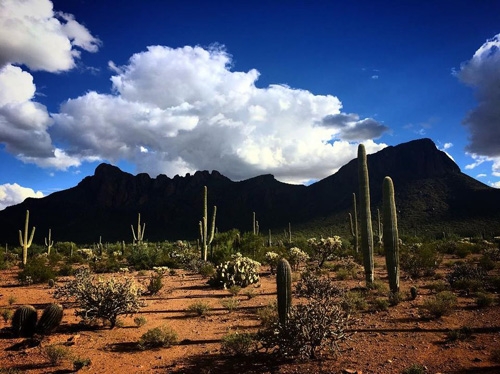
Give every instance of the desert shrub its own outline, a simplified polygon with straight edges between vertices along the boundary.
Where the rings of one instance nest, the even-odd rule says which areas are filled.
[[[203,278],[208,278],[214,275],[215,273],[215,269],[212,263],[208,262],[204,262],[199,268],[199,274],[202,275]]]
[[[389,306],[390,305],[388,299],[378,298],[373,301],[373,308],[378,311],[384,311],[388,310]]]
[[[70,276],[74,275],[75,271],[71,265],[67,263],[66,263],[62,265],[61,266],[58,271],[58,275],[61,276]]]
[[[53,344],[55,345],[49,345],[44,348],[44,354],[45,354],[52,366],[58,365],[70,357],[70,353],[68,348],[62,345],[57,345]]]
[[[410,246],[402,246],[401,250],[400,261],[401,269],[408,273],[412,277],[416,278],[424,276],[431,276],[435,274],[435,272],[442,260],[442,255],[430,245],[426,244],[421,245],[419,244],[415,244]]]
[[[12,318],[13,312],[11,309],[2,308],[1,310],[0,308],[0,314],[3,319],[5,323],[9,323],[7,322]]]
[[[344,310],[349,313],[354,313],[360,311],[366,310],[368,306],[365,293],[361,291],[347,291],[341,301],[341,305]]]
[[[85,367],[87,367],[91,365],[91,360],[88,358],[75,358],[73,362],[73,369],[76,371],[78,371]]]
[[[389,292],[388,301],[391,306],[394,306],[398,305],[402,300],[403,302],[403,294],[400,292]]]
[[[115,257],[111,256],[112,257],[102,258],[94,262],[90,262],[89,265],[93,272],[98,273],[111,273],[118,272],[119,270],[122,266],[123,265],[119,263]]]
[[[291,306],[287,320],[285,324],[277,323],[266,329],[259,331],[257,338],[263,350],[285,357],[307,359],[316,357],[318,353],[324,350],[335,352],[339,350],[338,344],[347,338],[345,331],[348,324],[348,314],[339,306],[343,293],[340,289],[323,294],[312,291],[311,296],[306,303]],[[309,288],[302,286],[302,290]]]
[[[164,286],[163,281],[164,276],[162,272],[155,272],[150,275],[149,282],[147,285],[147,290],[150,295],[157,295]]]
[[[342,242],[340,236],[332,236],[334,237],[320,238],[321,239],[312,238],[307,241],[314,255],[314,257],[318,262],[318,266],[321,268],[326,260],[330,260],[334,258],[334,256],[339,256],[342,249]]]
[[[226,298],[221,301],[221,305],[225,308],[230,312],[231,312],[239,306],[239,300],[233,297],[229,298]]]
[[[446,334],[446,340],[449,341],[454,341],[461,340],[461,341],[469,339],[472,335],[472,330],[470,327],[464,326],[462,328],[449,330]]]
[[[29,279],[33,283],[37,284],[40,283],[47,283],[49,279],[55,279],[56,275],[52,267],[48,266],[47,262],[45,257],[33,257],[28,261],[23,270],[18,273],[18,280],[22,283],[29,283]]]
[[[322,277],[317,275],[313,272],[304,272],[300,280],[296,285],[295,289],[295,293],[297,297],[303,297],[309,299],[317,299],[326,298],[331,299],[339,297],[345,293],[343,289],[338,288],[333,279],[326,277]]]
[[[252,299],[257,295],[255,291],[255,290],[250,288],[250,289],[245,290],[245,292],[243,293],[248,299],[248,300]]]
[[[412,364],[412,365],[402,371],[402,374],[424,374],[426,373],[426,369],[423,365],[419,364]]]
[[[453,289],[469,289],[473,291],[479,289],[483,286],[485,278],[487,274],[482,268],[468,262],[462,263],[456,263],[452,269],[452,270],[446,277],[447,280]]]
[[[232,256],[232,260],[217,266],[215,270],[215,274],[209,279],[208,283],[213,287],[221,287],[227,289],[234,285],[242,287],[246,287],[251,284],[257,283],[259,280],[259,273],[260,263],[246,257],[244,257],[238,253]]]
[[[222,339],[221,348],[221,352],[226,354],[237,355],[245,355],[251,352],[254,344],[254,334],[248,333],[243,333],[236,332],[225,335]]]
[[[140,297],[142,292],[133,279],[121,276],[117,276],[106,278],[92,275],[88,269],[82,269],[75,274],[75,279],[61,286],[56,287],[54,298],[74,299],[78,307],[75,313],[79,316],[86,322],[91,322],[100,319],[110,322],[111,329],[115,326],[117,317],[121,315],[129,315],[137,312],[140,308]]]
[[[455,307],[457,303],[457,299],[456,295],[449,291],[442,291],[437,294],[431,299],[425,301],[421,308],[425,311],[429,313],[433,317],[438,318],[444,315],[447,315],[451,313]]]
[[[211,308],[209,304],[205,302],[197,301],[199,302],[195,302],[188,306],[187,311],[188,313],[192,313],[197,315],[200,316],[205,315],[210,309]]]
[[[147,321],[146,317],[142,316],[138,316],[134,318],[134,322],[137,327],[141,327],[145,325],[147,322]]]
[[[274,302],[258,309],[257,309],[256,313],[258,318],[261,322],[261,325],[266,328],[270,328],[271,327],[278,323],[278,319],[277,304],[278,303]]]
[[[15,302],[16,304],[17,299],[14,295],[10,295],[8,299],[8,302],[11,307]]]
[[[271,274],[275,274],[275,272],[280,256],[278,253],[271,251],[269,251],[265,253],[265,259],[266,263],[270,266],[270,270]]]
[[[496,262],[489,256],[485,254],[483,254],[479,260],[479,262],[478,264],[483,270],[488,271],[494,270],[496,266]]]
[[[451,289],[450,288],[449,284],[443,281],[439,281],[431,283],[430,283],[424,287],[436,293],[438,293],[444,291]]]
[[[476,304],[479,308],[483,308],[488,307],[492,305],[494,301],[494,297],[490,294],[489,293],[479,292],[476,296],[476,301],[475,299]]]
[[[496,348],[495,350],[494,348],[490,355],[490,359],[494,362],[496,363],[500,363],[500,348]]]
[[[228,289],[229,293],[233,296],[235,296],[239,294],[241,290],[241,287],[237,285],[234,285],[232,286]]]
[[[141,336],[138,342],[138,347],[143,350],[147,349],[156,348],[167,348],[177,343],[178,339],[177,333],[171,328],[165,325],[163,325],[149,330]]]

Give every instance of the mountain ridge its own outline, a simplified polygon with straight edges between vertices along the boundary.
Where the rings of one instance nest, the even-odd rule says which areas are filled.
[[[30,209],[30,226],[37,226],[35,242],[43,242],[43,238],[50,227],[56,241],[72,241],[80,243],[91,243],[100,240],[111,242],[131,239],[130,225],[136,222],[138,212],[147,226],[145,237],[152,241],[184,239],[195,239],[198,235],[198,223],[202,216],[203,186],[207,185],[209,211],[217,204],[217,226],[220,232],[236,228],[243,232],[252,231],[252,216],[255,211],[262,232],[280,232],[291,223],[294,230],[347,235],[346,216],[352,209],[352,193],[358,193],[357,159],[353,159],[333,174],[308,186],[288,184],[278,181],[270,173],[241,181],[233,181],[216,171],[198,171],[191,175],[169,177],[162,175],[153,178],[144,173],[134,175],[121,171],[118,167],[104,163],[97,166],[94,175],[85,177],[76,186],[39,199],[26,199],[23,203],[0,210],[0,240],[16,244],[18,229],[23,227],[25,211]],[[368,156],[373,219],[376,219],[376,209],[381,207],[383,177],[390,175],[394,182],[401,230],[424,232],[430,235],[443,231],[451,224],[462,234],[500,233],[500,221],[500,191],[486,185],[462,173],[457,165],[429,139],[420,139],[390,147]]]

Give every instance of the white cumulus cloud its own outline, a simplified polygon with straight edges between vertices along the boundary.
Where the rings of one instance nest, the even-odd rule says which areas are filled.
[[[80,52],[74,46],[90,52],[95,52],[100,44],[100,40],[92,36],[87,29],[76,21],[72,15],[61,13],[54,13],[52,1],[47,0],[0,0],[0,67],[9,63],[16,64],[24,64],[32,70],[42,70],[50,72],[57,72],[69,70],[75,66],[75,58],[79,57]]]
[[[21,203],[28,197],[40,198],[45,195],[40,191],[35,191],[30,188],[23,187],[15,183],[13,184],[6,184],[0,185],[0,210],[2,210],[9,206]]]
[[[221,46],[209,48],[195,47],[171,48],[163,46],[149,46],[146,51],[134,54],[123,67],[109,61],[109,67],[115,75],[111,77],[112,95],[91,92],[62,104],[59,113],[52,114],[56,124],[50,129],[54,139],[65,141],[67,157],[105,159],[114,162],[124,159],[135,164],[138,172],[147,172],[153,175],[163,173],[171,176],[199,170],[216,170],[233,179],[239,180],[265,173],[273,173],[279,180],[297,183],[325,177],[356,156],[357,145],[350,142],[361,141],[366,143],[368,152],[378,151],[386,145],[371,141],[389,129],[371,118],[361,119],[355,114],[341,114],[342,103],[337,97],[330,95],[315,95],[309,91],[276,84],[263,88],[255,87],[260,73],[254,69],[244,72],[232,70],[232,57]],[[333,125],[327,120],[337,115],[348,118],[339,126]]]

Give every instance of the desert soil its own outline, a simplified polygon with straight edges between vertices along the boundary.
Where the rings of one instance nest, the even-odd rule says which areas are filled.
[[[174,275],[165,277],[164,287],[158,296],[143,298],[146,304],[137,315],[146,317],[147,323],[141,327],[136,326],[131,316],[121,318],[120,327],[83,328],[74,314],[73,304],[65,304],[63,322],[59,328],[35,347],[23,346],[24,339],[12,337],[9,330],[10,323],[0,322],[0,373],[6,373],[11,369],[27,373],[73,373],[73,358],[78,357],[91,359],[91,364],[80,372],[99,373],[273,373],[399,373],[413,364],[424,365],[427,373],[500,373],[500,365],[492,361],[491,353],[500,349],[500,308],[496,299],[494,306],[478,309],[475,305],[474,298],[463,295],[459,296],[459,304],[452,314],[435,320],[423,318],[417,307],[433,293],[424,285],[433,281],[428,279],[415,281],[402,279],[402,290],[407,293],[412,285],[419,287],[419,295],[415,301],[404,301],[386,311],[363,311],[352,316],[350,330],[353,334],[350,340],[341,346],[343,351],[340,355],[325,354],[318,359],[306,362],[280,362],[265,354],[243,357],[232,357],[221,353],[221,338],[229,332],[242,331],[255,331],[261,326],[255,310],[270,304],[276,299],[275,279],[264,266],[260,283],[253,289],[256,296],[249,299],[241,293],[237,297],[241,304],[230,313],[220,302],[231,295],[226,290],[213,290],[200,275],[181,270]],[[0,308],[15,308],[26,303],[35,306],[39,314],[48,303],[54,302],[52,289],[45,285],[20,286],[16,279],[18,268],[0,271]],[[140,336],[148,330],[164,324],[170,325],[179,335],[179,344],[169,348],[140,351],[136,344]],[[44,347],[53,344],[65,344],[73,357],[56,366],[51,366],[43,353]],[[187,314],[185,308],[197,301],[207,302],[212,307],[208,314],[200,317]],[[450,342],[447,338],[447,332],[463,327],[472,328],[472,335],[469,339]],[[339,281],[340,285],[350,288],[360,286],[362,277],[357,280]],[[376,266],[376,277],[387,284],[386,274],[382,266]],[[145,285],[149,277],[136,273],[129,274]],[[12,297],[16,300],[11,306],[7,300]],[[62,278],[57,281],[62,283],[70,278]]]

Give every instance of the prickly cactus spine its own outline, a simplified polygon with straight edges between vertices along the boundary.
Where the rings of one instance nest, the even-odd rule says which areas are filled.
[[[397,223],[397,218],[393,182],[390,177],[386,176],[383,182],[383,239],[386,261],[386,265],[388,274],[390,290],[393,294],[399,292],[399,241]]]
[[[29,305],[24,305],[17,308],[14,313],[12,320],[12,329],[15,336],[26,337],[31,337],[35,332],[36,325],[37,321],[37,314],[36,310],[33,306]]]
[[[49,334],[57,328],[60,324],[62,320],[63,314],[63,307],[59,304],[52,303],[47,306],[44,310],[37,325],[37,332],[44,335]]]
[[[278,261],[277,268],[277,274],[276,278],[277,288],[277,296],[278,312],[279,320],[280,324],[285,325],[287,320],[289,310],[291,305],[292,299],[292,289],[291,285],[292,281],[291,278],[292,271],[289,262],[284,258]]]
[[[360,216],[361,230],[360,234],[361,242],[361,248],[365,273],[366,285],[369,286],[373,284],[374,278],[373,244],[373,235],[371,214],[370,201],[370,195],[368,169],[366,151],[363,144],[359,144],[358,149],[358,174],[360,194]]]

